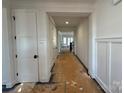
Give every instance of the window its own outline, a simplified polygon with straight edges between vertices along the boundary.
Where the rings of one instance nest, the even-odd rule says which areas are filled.
[[[70,41],[73,42],[73,38],[71,36],[70,40],[71,39]]]
[[[68,47],[70,45],[71,39],[72,38],[68,38]]]
[[[66,37],[64,37],[63,40],[63,44],[66,44]]]

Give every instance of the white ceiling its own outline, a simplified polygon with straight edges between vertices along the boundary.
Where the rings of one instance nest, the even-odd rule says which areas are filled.
[[[61,35],[73,36],[75,34],[72,32],[61,32]]]
[[[74,27],[78,26],[81,21],[83,21],[83,19],[89,16],[89,13],[48,13],[48,15],[50,15],[53,19],[56,25],[56,26],[61,27]],[[70,24],[65,24],[66,21],[70,22],[68,23]]]
[[[12,0],[15,1],[32,1],[30,2],[34,1],[33,2],[39,1],[44,2],[63,2],[66,3],[64,2],[72,3],[70,2],[83,3],[93,3],[97,0]]]

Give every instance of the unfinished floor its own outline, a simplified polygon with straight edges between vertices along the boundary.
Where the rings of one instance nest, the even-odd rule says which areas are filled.
[[[65,53],[61,53],[56,60],[54,67],[52,71],[52,75],[51,80],[50,82],[45,84],[40,83],[34,84],[36,83],[23,83],[8,91],[3,91],[3,93],[104,93],[99,86],[94,80],[93,81],[89,75],[88,75],[86,70],[79,61],[73,54],[68,52],[63,52]]]

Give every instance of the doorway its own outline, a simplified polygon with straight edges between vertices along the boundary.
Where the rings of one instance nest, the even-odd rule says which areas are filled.
[[[74,43],[74,33],[72,32],[61,32],[61,33],[58,37],[62,38],[59,40],[60,44],[60,52],[69,51],[70,49],[70,43]]]

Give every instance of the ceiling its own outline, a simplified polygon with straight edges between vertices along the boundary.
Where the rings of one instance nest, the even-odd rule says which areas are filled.
[[[61,35],[73,36],[75,34],[72,32],[61,32]]]
[[[56,26],[61,27],[74,27],[78,26],[81,21],[83,21],[83,19],[89,16],[89,13],[48,13],[48,15],[50,15],[53,19],[56,25]],[[70,22],[68,23],[70,24],[65,24],[66,21]]]
[[[70,2],[83,3],[94,3],[96,1],[94,0],[12,0],[15,1],[32,1],[30,2],[34,1],[37,2],[35,1],[48,2],[63,2],[66,3],[64,2],[72,3]]]

